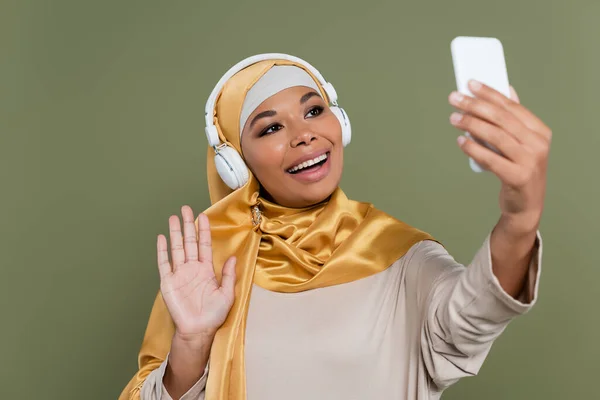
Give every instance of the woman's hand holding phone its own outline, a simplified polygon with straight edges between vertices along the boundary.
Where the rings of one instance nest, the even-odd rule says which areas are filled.
[[[500,151],[500,155],[472,139],[462,135],[458,137],[458,144],[464,153],[474,160],[485,169],[496,175],[502,183],[499,202],[502,216],[511,232],[517,236],[536,231],[542,214],[546,185],[547,165],[552,134],[550,129],[535,115],[521,104],[515,91],[511,86],[512,99],[477,81],[469,81],[469,88],[475,97],[453,92],[448,101],[460,112],[454,112],[450,117],[451,124],[460,130],[469,132],[476,139],[490,144]]]

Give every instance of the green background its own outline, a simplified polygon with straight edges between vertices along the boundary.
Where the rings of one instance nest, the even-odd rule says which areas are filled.
[[[545,253],[539,303],[529,314],[514,321],[493,348],[478,377],[464,379],[445,393],[444,399],[574,399],[594,397],[600,347],[597,340],[600,317],[597,311],[600,256],[597,247],[600,198],[597,153],[600,142],[597,126],[600,59],[600,1],[455,0],[451,1],[226,1],[19,1],[0,1],[0,313],[0,399],[115,399],[136,369],[136,357],[158,282],[155,258],[155,235],[167,232],[167,217],[189,203],[197,213],[208,206],[205,172],[204,101],[223,71],[244,57],[261,52],[287,52],[308,60],[333,82],[353,124],[353,142],[347,149],[343,187],[351,198],[374,202],[379,208],[440,238],[458,261],[468,263],[498,217],[498,182],[492,175],[471,173],[466,159],[454,143],[458,133],[448,123],[447,95],[455,86],[448,43],[457,35],[494,36],[503,40],[511,80],[523,102],[554,130],[545,216],[542,225]]]

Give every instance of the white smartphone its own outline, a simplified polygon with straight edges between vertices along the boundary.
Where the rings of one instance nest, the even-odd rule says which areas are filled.
[[[510,89],[507,70],[502,43],[497,38],[460,36],[453,39],[451,43],[451,51],[455,76],[456,79],[457,91],[465,95],[473,96],[468,87],[469,80],[476,80],[498,91],[508,97],[510,97]],[[476,172],[484,172],[483,168],[470,157],[469,163],[472,170]],[[477,140],[477,142],[500,154],[498,150],[487,143]],[[475,140],[467,131],[466,135]]]

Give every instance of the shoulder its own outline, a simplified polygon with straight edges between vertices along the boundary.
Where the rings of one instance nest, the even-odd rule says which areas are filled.
[[[394,264],[413,271],[423,268],[435,268],[440,265],[444,266],[457,263],[442,244],[432,238],[426,238],[418,241],[411,246],[406,253],[395,261]]]
[[[452,258],[444,246],[439,242],[432,238],[427,238],[417,242],[413,245],[402,259],[406,262],[409,262],[415,264],[421,264],[426,261],[440,258],[445,258],[449,257]]]
[[[464,266],[457,262],[439,242],[427,239],[415,243],[404,256],[400,257],[393,265],[402,271],[403,281],[409,291],[414,291],[418,298],[422,298],[435,286],[437,282],[450,278],[464,269]]]

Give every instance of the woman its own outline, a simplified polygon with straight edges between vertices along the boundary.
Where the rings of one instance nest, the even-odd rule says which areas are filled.
[[[451,124],[500,149],[504,158],[462,135],[457,141],[462,151],[501,179],[500,203],[501,217],[467,269],[458,263],[429,235],[392,218],[369,204],[348,200],[339,187],[343,166],[343,146],[350,141],[350,124],[344,112],[337,106],[335,90],[308,63],[286,55],[264,55],[249,59],[232,68],[217,85],[207,105],[207,135],[209,139],[208,178],[212,206],[195,220],[191,207],[182,207],[183,231],[178,216],[169,217],[171,261],[168,256],[166,236],[158,235],[157,248],[161,287],[153,307],[139,357],[140,369],[121,394],[121,399],[430,399],[439,399],[443,390],[464,376],[476,375],[495,339],[513,318],[528,311],[535,303],[541,263],[541,242],[537,231],[543,208],[550,130],[518,101],[513,90],[513,101],[476,82],[470,82],[475,99],[452,93],[449,101],[459,112],[451,114]]]

